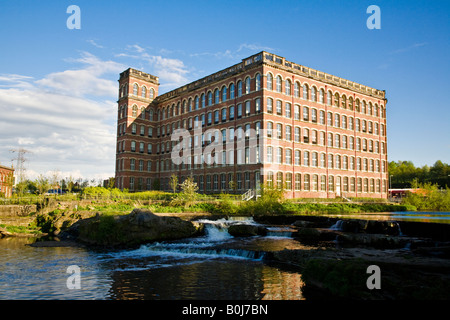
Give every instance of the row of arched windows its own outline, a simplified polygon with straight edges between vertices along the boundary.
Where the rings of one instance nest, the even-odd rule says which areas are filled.
[[[266,85],[267,89],[271,90],[291,96],[292,95],[297,98],[301,98],[309,101],[316,102],[342,108],[347,109],[365,114],[376,116],[381,115],[381,117],[385,118],[385,110],[383,105],[378,106],[378,103],[367,102],[358,98],[354,99],[354,98],[345,94],[341,94],[338,92],[333,93],[330,89],[326,91],[322,88],[318,88],[314,85],[310,85],[306,83],[301,84],[300,81],[294,81],[294,85],[290,79],[283,80],[281,76],[277,75],[274,82],[274,75],[270,71],[266,77]]]
[[[147,89],[147,86],[143,85],[141,87],[136,83],[133,84],[132,94],[137,97],[152,99],[156,98],[155,97],[155,90],[152,88]],[[119,98],[121,98],[128,95],[128,84],[123,84],[119,89]]]
[[[386,161],[373,158],[365,158],[329,153],[295,149],[293,150],[289,148],[266,146],[265,163],[271,163],[281,165],[290,165],[333,169],[344,170],[352,170],[370,172],[386,172]]]
[[[328,175],[328,180],[326,175],[293,173],[276,172],[268,171],[266,177],[266,183],[271,186],[283,187],[286,190],[328,192],[348,192],[353,193],[357,192],[362,193],[377,193],[386,192],[387,188],[387,180],[381,179],[341,176]]]

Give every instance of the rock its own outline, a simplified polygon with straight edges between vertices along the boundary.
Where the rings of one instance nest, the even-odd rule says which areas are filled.
[[[311,227],[314,223],[310,221],[298,220],[291,224],[294,226],[303,228],[307,227]]]
[[[264,227],[255,225],[241,224],[235,224],[230,226],[229,225],[228,232],[229,234],[236,237],[244,237],[260,235],[266,235],[268,230]]]
[[[327,229],[317,228],[300,228],[295,235],[295,237],[300,239],[300,240],[309,242],[326,241],[331,241],[335,240],[338,234],[336,231]]]
[[[394,221],[384,221],[370,220],[348,219],[342,219],[335,225],[338,225],[338,230],[345,232],[358,233],[378,234],[395,235],[400,235],[400,229],[398,223]]]
[[[92,245],[119,246],[132,246],[149,242],[156,241],[172,240],[195,236],[201,234],[201,225],[195,226],[192,222],[183,220],[177,217],[173,217],[157,216],[148,210],[134,209],[130,214],[121,216],[102,216],[98,215],[94,217],[80,220],[66,231],[62,239],[75,239]]]

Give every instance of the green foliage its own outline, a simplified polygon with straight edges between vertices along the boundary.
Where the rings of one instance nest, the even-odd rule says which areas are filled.
[[[198,189],[197,183],[195,183],[193,178],[192,177],[188,177],[180,184],[181,192],[179,192],[171,202],[170,204],[173,206],[184,206],[185,208],[189,208],[195,201],[198,197],[197,193]]]
[[[446,186],[450,186],[450,165],[438,160],[430,167],[426,165],[422,167],[415,167],[411,161],[400,161],[396,162],[392,161],[389,164],[389,175],[392,175],[391,180],[391,188],[411,188],[415,180],[421,183],[429,183],[436,184],[440,187],[445,188]]]
[[[421,183],[416,180],[412,184],[413,188],[417,188],[420,190],[416,193],[411,192],[407,194],[406,198],[403,199],[403,204],[412,206],[416,207],[419,211],[450,211],[450,188],[447,187],[446,189],[440,190],[437,184],[427,183]]]

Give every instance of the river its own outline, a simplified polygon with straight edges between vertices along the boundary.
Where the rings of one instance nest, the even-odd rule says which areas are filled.
[[[263,259],[264,252],[286,248],[305,248],[300,243],[289,237],[289,233],[275,228],[265,237],[235,238],[228,234],[226,226],[237,221],[229,220],[210,221],[204,220],[206,224],[206,236],[176,241],[148,244],[136,249],[106,251],[75,247],[35,247],[27,246],[35,240],[23,238],[8,238],[0,239],[0,299],[43,299],[47,300],[64,299],[79,299],[83,300],[96,299],[106,300],[125,299],[168,300],[176,299],[239,300],[303,300],[301,274],[296,271],[265,263]],[[70,289],[74,275],[68,271],[68,267],[74,265],[80,267],[79,288]],[[247,219],[238,223],[255,223]]]
[[[266,252],[288,249],[311,249],[315,247],[303,244],[291,237],[290,230],[270,226],[268,235],[243,238],[234,238],[227,231],[228,226],[234,223],[243,223],[256,224],[250,217],[238,220],[203,220],[206,226],[206,236],[175,241],[147,244],[135,249],[109,250],[97,250],[81,247],[35,247],[29,246],[35,239],[13,237],[0,239],[0,300],[10,299],[33,300],[37,299],[52,300],[121,300],[130,299],[163,300],[304,300],[302,277],[298,269],[269,263],[263,259]],[[391,212],[374,214],[344,215],[353,218],[392,220],[413,219],[425,222],[450,222],[450,213]],[[79,270],[79,288],[70,289],[76,274],[68,273],[70,266],[77,266]]]

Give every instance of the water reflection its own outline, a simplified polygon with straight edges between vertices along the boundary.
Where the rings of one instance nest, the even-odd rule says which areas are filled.
[[[382,220],[389,221],[387,220],[405,221],[422,222],[441,223],[445,223],[450,224],[450,212],[413,212],[404,211],[400,212],[383,212],[369,213],[347,214],[333,214],[327,216],[335,217],[350,218],[357,219],[378,220]]]

